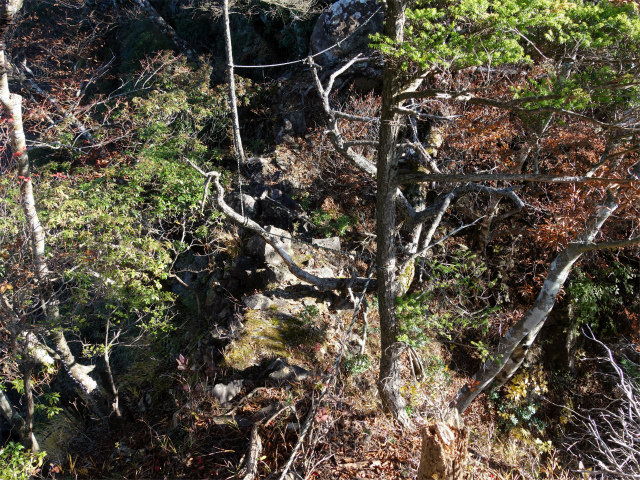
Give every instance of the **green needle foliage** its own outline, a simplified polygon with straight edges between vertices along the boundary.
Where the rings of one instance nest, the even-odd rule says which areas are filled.
[[[407,13],[407,24],[404,42],[398,44],[379,34],[373,37],[373,42],[388,58],[397,60],[402,68],[412,73],[451,72],[479,66],[494,68],[506,64],[525,65],[542,62],[546,67],[546,71],[529,79],[527,87],[515,89],[513,98],[531,97],[529,107],[554,106],[570,109],[584,109],[590,106],[617,104],[638,98],[639,91],[634,79],[637,68],[635,60],[640,49],[640,17],[633,2],[601,2],[541,0],[506,0],[500,1],[464,0],[460,1],[419,1]],[[540,101],[533,101],[538,96],[550,97]]]
[[[500,307],[488,304],[488,291],[495,286],[496,281],[486,281],[487,266],[474,255],[468,252],[462,252],[451,257],[450,261],[431,261],[425,267],[430,273],[431,280],[423,291],[398,297],[396,302],[402,335],[399,339],[415,347],[421,347],[431,338],[439,336],[450,339],[454,332],[460,333],[465,329],[480,329],[485,335],[490,324],[491,314]],[[480,342],[473,342],[482,357],[486,357],[489,350]]]

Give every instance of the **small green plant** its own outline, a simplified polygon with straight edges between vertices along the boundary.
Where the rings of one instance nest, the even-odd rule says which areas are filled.
[[[40,412],[44,414],[47,418],[51,419],[60,413],[63,409],[58,406],[60,399],[60,393],[56,392],[49,392],[43,394],[39,399],[39,403],[36,404],[35,407],[36,412]]]
[[[0,449],[0,478],[7,480],[28,480],[39,472],[44,460],[46,452],[33,453],[25,450],[23,445],[14,442],[10,442]]]
[[[308,326],[315,323],[314,320],[319,314],[319,308],[315,305],[306,305],[304,310],[299,316],[300,319],[305,326]]]
[[[546,423],[534,416],[540,408],[541,396],[548,391],[547,383],[541,365],[530,371],[524,371],[516,375],[505,388],[502,397],[496,389],[489,394],[489,399],[497,405],[498,414],[502,421],[504,427],[509,430],[517,426],[523,426],[529,428],[535,428],[538,432],[543,433],[546,427]]]
[[[496,281],[486,279],[487,267],[477,256],[466,251],[462,251],[450,257],[449,261],[433,261],[426,264],[430,280],[423,292],[412,293],[396,299],[397,312],[401,327],[401,335],[400,340],[418,348],[426,344],[431,337],[438,335],[449,338],[452,332],[468,328],[479,329],[482,334],[486,334],[490,324],[490,317],[500,306],[490,306],[487,300],[491,295],[487,292],[496,285]],[[489,352],[481,342],[474,343],[480,358],[486,359]]]
[[[373,359],[369,356],[365,354],[360,354],[354,355],[350,354],[346,354],[342,361],[342,363],[347,373],[351,375],[358,375],[366,372],[372,367],[373,363]]]
[[[574,328],[578,328],[582,325],[588,325],[595,329],[615,331],[614,316],[624,309],[628,297],[634,293],[634,282],[638,275],[631,267],[619,262],[613,262],[610,266],[593,274],[577,268],[568,290],[571,296],[574,314]]]
[[[352,228],[352,227],[358,223],[358,217],[350,217],[346,215],[334,216],[336,215],[328,212],[319,211],[311,214],[311,220],[321,232],[322,236],[329,237],[332,235],[336,235],[343,238]]]

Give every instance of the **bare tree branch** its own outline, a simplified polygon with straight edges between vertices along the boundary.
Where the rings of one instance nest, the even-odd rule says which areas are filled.
[[[639,179],[626,178],[624,179],[580,176],[560,176],[548,175],[495,173],[497,174],[430,174],[417,172],[415,173],[400,173],[398,176],[399,183],[404,184],[430,182],[447,182],[456,183],[498,181],[531,182],[550,183],[583,183],[598,182],[610,184],[628,184],[640,182]]]
[[[578,428],[578,432],[569,434],[564,442],[569,452],[578,455],[593,466],[589,473],[604,475],[608,478],[640,478],[640,399],[638,395],[640,388],[638,381],[624,371],[616,357],[625,356],[623,352],[626,348],[633,352],[634,345],[623,345],[618,347],[615,352],[601,341],[595,338],[592,331],[587,327],[588,332],[583,332],[587,338],[597,343],[605,352],[605,356],[595,359],[607,367],[614,382],[615,399],[604,408],[594,408],[578,411],[570,410],[576,418],[574,422]]]
[[[576,243],[577,248],[584,252],[598,250],[623,248],[631,246],[640,245],[640,236],[622,240],[606,242],[596,243]]]
[[[333,278],[319,277],[312,274],[297,266],[282,246],[281,240],[276,236],[268,232],[256,222],[234,211],[224,200],[224,190],[219,181],[220,175],[218,172],[205,172],[188,159],[184,158],[184,160],[206,178],[211,178],[216,190],[215,202],[218,207],[227,217],[239,225],[257,234],[273,247],[288,268],[291,273],[298,278],[323,290],[345,290],[349,288],[360,291],[368,284],[376,286],[374,279],[369,281],[365,278]]]

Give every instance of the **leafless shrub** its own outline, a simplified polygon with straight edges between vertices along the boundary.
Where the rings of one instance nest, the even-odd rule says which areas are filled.
[[[592,359],[602,363],[604,374],[615,385],[611,397],[606,397],[607,403],[599,408],[590,408],[574,412],[577,429],[574,433],[567,435],[565,445],[569,452],[581,458],[581,471],[587,474],[587,467],[595,478],[640,478],[640,366],[637,360],[639,347],[631,342],[610,347],[595,338],[590,330],[585,336],[600,345],[605,352],[605,356]]]

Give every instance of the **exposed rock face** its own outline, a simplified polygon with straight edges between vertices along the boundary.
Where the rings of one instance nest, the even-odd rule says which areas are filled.
[[[278,265],[282,263],[282,259],[272,247],[263,240],[260,236],[256,235],[249,240],[247,244],[247,248],[250,255],[269,265]],[[291,256],[293,255],[293,251],[291,241],[287,238],[291,235],[286,231],[272,226],[268,226],[264,229],[269,233],[280,236],[278,242],[283,249]]]
[[[262,287],[262,279],[260,275],[257,271],[254,259],[246,256],[241,255],[235,258],[229,266],[225,270],[223,277],[227,290],[235,295],[240,295],[244,292]],[[273,255],[276,252],[272,248]]]
[[[366,25],[362,26],[380,6],[377,0],[339,0],[320,16],[314,28],[311,39],[311,47],[314,55],[343,40],[356,30],[358,31],[339,45],[316,58],[316,62],[329,66],[334,65],[344,59],[349,58],[357,53],[369,50],[369,35],[381,31],[383,23],[382,8]]]
[[[293,139],[291,137],[294,135],[301,135],[305,133],[307,127],[304,112],[302,109],[297,111],[291,111],[287,113],[284,118],[282,127],[276,137],[276,144],[280,144],[284,142],[293,143]]]
[[[295,365],[289,365],[285,359],[277,358],[267,369],[272,371],[269,375],[269,379],[278,384],[298,382],[307,378],[310,374],[310,372],[303,368]]]
[[[331,237],[329,238],[322,238],[312,239],[312,244],[317,245],[321,247],[329,248],[335,250],[341,250],[341,242],[339,237]]]
[[[246,194],[232,193],[225,199],[230,206],[237,212],[243,214],[252,220],[256,220],[260,214],[261,210],[260,205],[254,197]]]
[[[254,310],[266,310],[270,308],[274,303],[267,297],[263,295],[259,294],[254,295],[248,296],[243,298],[243,302],[247,308]]]
[[[227,406],[242,390],[245,384],[245,380],[234,380],[227,384],[220,383],[214,386],[211,392],[212,394],[218,401],[222,406]]]
[[[294,225],[298,225],[298,229],[307,232],[313,227],[307,220],[305,216],[299,213],[303,211],[299,204],[283,191],[279,189],[264,185],[253,183],[249,189],[249,193],[257,199],[261,213],[259,217],[259,223],[263,225],[270,225],[285,230],[289,230],[293,229]]]

